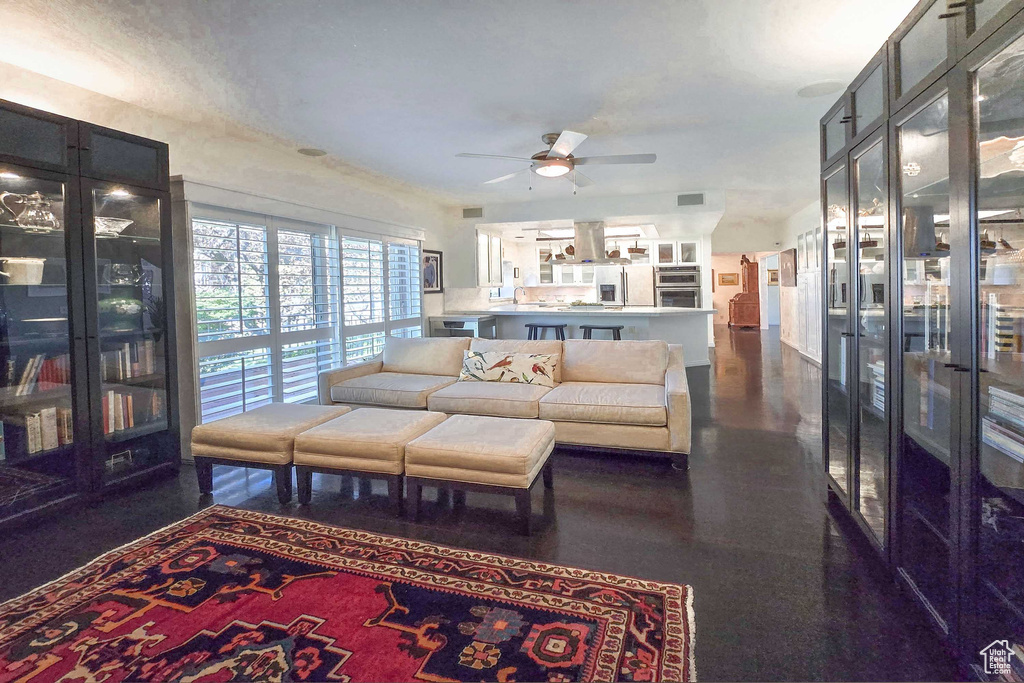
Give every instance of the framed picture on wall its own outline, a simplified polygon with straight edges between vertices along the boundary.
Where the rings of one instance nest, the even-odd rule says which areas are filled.
[[[779,286],[779,269],[767,269],[767,284],[770,286]]]
[[[739,273],[718,273],[718,286],[738,286],[740,283],[740,277]]]
[[[443,293],[443,253],[439,251],[422,250],[422,267],[423,293]]]
[[[780,282],[782,286],[793,287],[797,285],[796,279],[797,271],[797,249],[789,249],[779,253],[781,275],[780,276]]]

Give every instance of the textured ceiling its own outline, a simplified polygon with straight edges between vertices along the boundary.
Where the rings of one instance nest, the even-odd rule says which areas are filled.
[[[711,189],[727,191],[726,222],[780,220],[817,197],[817,121],[838,95],[804,100],[796,90],[820,80],[850,81],[914,4],[914,0],[487,0],[356,1],[184,0],[0,0],[4,31],[1,60],[179,118],[254,129],[302,147],[319,147],[341,160],[441,194],[453,203],[519,202],[571,193],[565,181],[537,179],[531,192],[525,180],[482,187],[482,181],[517,170],[515,162],[455,159],[457,151],[527,156],[542,149],[541,133],[569,128],[592,136],[577,151],[581,155],[657,152],[654,166],[589,167],[586,172],[597,184],[579,191],[593,196]]]

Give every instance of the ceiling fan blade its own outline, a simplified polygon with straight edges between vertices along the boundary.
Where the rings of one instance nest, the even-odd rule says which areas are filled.
[[[594,184],[594,180],[575,170],[560,177],[572,182],[575,180],[576,187],[580,188],[590,186]]]
[[[531,168],[527,168],[517,172],[509,174],[484,182],[483,184],[492,184],[499,183],[520,175],[524,173],[530,172]]]
[[[501,159],[521,161],[532,162],[533,160],[529,158],[500,155],[481,154],[463,153],[455,154],[456,157],[465,158],[484,158]]]
[[[558,157],[565,158],[580,144],[588,137],[587,135],[567,130],[563,130],[549,152],[547,157]]]
[[[650,164],[655,162],[657,158],[657,154],[633,154],[629,155],[621,155],[599,156],[573,158],[574,165],[593,165],[626,164]]]

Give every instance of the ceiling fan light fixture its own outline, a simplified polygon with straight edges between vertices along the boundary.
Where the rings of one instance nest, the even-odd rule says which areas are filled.
[[[535,171],[538,175],[549,178],[560,177],[569,173],[572,169],[572,163],[563,159],[555,159],[540,163],[536,166]]]

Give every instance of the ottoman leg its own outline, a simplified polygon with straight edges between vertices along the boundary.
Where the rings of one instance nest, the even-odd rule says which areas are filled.
[[[452,493],[453,505],[453,509],[458,510],[464,508],[466,503],[466,491],[462,489],[454,489]]]
[[[312,471],[302,466],[296,466],[296,477],[298,489],[298,499],[299,503],[305,505],[311,503],[312,475]]]
[[[359,477],[359,497],[362,498],[370,496],[372,492],[372,484],[370,479],[366,477]]]
[[[205,458],[196,456],[194,460],[198,481],[198,485],[199,489],[202,494],[208,494],[212,493],[213,487],[212,475],[213,469],[212,463]]]
[[[388,478],[388,492],[390,503],[397,517],[401,517],[403,513],[403,478],[401,474]]]
[[[421,504],[422,490],[422,485],[418,482],[410,482],[409,485],[408,495],[412,506],[411,514],[413,521],[419,521]]]
[[[531,490],[527,488],[525,489],[517,489],[515,495],[519,532],[523,535],[529,536],[531,533]]]
[[[292,467],[290,464],[275,467],[273,476],[277,491],[279,501],[282,505],[290,503],[292,496]]]
[[[547,489],[553,489],[553,461],[549,458],[543,469],[543,477],[544,487]]]

